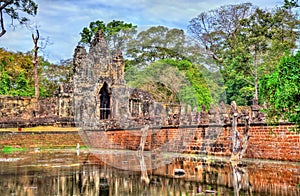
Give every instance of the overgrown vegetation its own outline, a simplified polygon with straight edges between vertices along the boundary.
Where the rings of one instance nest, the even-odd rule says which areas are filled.
[[[262,99],[266,101],[268,106],[266,111],[271,122],[277,122],[281,120],[287,120],[290,122],[294,122],[296,125],[297,132],[300,133],[300,51],[296,55],[286,54],[280,61],[275,71],[271,74],[264,77],[261,81],[260,89],[262,94]]]
[[[32,57],[30,53],[10,52],[4,50],[0,48],[0,95],[25,96],[34,96],[34,72],[33,68]],[[40,97],[51,97],[57,89],[60,82],[64,82],[69,80],[72,75],[72,61],[68,60],[62,61],[60,65],[52,64],[45,60],[41,57],[39,57],[39,71],[38,69],[40,79],[39,84]]]

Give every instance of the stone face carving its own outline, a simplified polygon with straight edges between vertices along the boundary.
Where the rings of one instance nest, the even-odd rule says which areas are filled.
[[[82,124],[85,128],[97,128],[99,124],[100,120],[118,118],[123,119],[122,115],[128,116],[128,95],[127,88],[124,81],[124,61],[121,53],[117,51],[112,54],[111,53],[104,38],[103,34],[100,29],[96,34],[91,43],[90,48],[88,53],[86,53],[85,49],[79,46],[75,48],[74,57],[74,76],[73,80],[74,88],[74,99],[75,121]]]

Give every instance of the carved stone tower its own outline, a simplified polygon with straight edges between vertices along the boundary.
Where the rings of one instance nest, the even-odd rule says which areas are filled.
[[[74,85],[74,98],[75,120],[77,122],[81,121],[89,127],[94,126],[101,120],[115,118],[127,118],[129,112],[128,109],[128,105],[129,93],[124,78],[124,62],[122,54],[120,51],[114,51],[112,55],[100,29],[92,41],[88,54],[83,46],[77,46],[74,53],[74,75],[73,79]]]

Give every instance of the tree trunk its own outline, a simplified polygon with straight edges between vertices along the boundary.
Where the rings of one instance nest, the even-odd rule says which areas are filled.
[[[254,99],[257,100],[258,100],[258,69],[257,58],[257,54],[255,50],[254,59],[254,84],[255,90]]]
[[[39,32],[40,31],[36,30],[37,35],[35,38],[34,34],[32,34],[32,38],[34,43],[34,47],[33,52],[34,52],[33,57],[34,70],[35,84],[35,96],[38,101],[39,95],[39,86],[38,69],[38,57],[37,55],[39,47],[38,48]]]

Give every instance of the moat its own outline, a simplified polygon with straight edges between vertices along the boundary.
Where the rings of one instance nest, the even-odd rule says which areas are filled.
[[[300,181],[300,166],[298,162],[292,162],[270,161],[258,159],[244,159],[240,162],[233,163],[226,157],[219,157],[173,153],[163,154],[162,156],[167,158],[160,164],[149,166],[143,169],[141,160],[140,170],[130,166],[130,160],[134,158],[142,160],[147,160],[147,156],[155,156],[145,152],[139,155],[136,151],[106,150],[94,152],[86,149],[74,150],[76,149],[62,150],[33,149],[35,150],[19,152],[1,152],[0,157],[0,195],[295,195],[299,195],[300,191],[299,183]],[[114,161],[106,161],[111,159],[106,157],[113,158]],[[122,157],[127,157],[127,160],[123,160]]]

